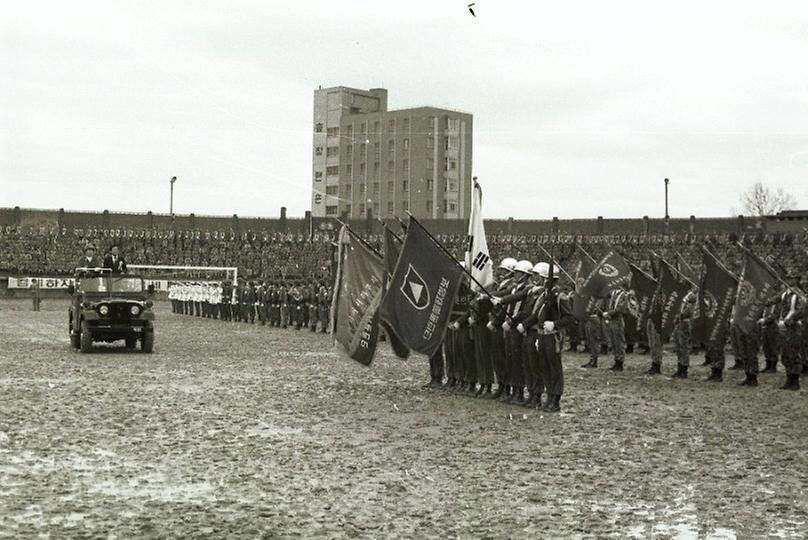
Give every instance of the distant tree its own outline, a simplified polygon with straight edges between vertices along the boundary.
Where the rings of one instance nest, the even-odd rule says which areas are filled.
[[[784,210],[796,209],[797,203],[795,196],[786,192],[781,187],[774,190],[766,186],[761,182],[757,182],[741,195],[740,201],[744,215],[753,215],[757,216],[772,215]],[[732,212],[737,214],[733,208]]]

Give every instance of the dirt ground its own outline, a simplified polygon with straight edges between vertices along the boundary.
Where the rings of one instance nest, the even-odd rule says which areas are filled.
[[[581,369],[582,353],[565,357],[567,392],[562,415],[553,415],[423,387],[428,369],[426,359],[397,360],[384,343],[370,369],[338,356],[326,336],[172,315],[167,304],[159,304],[154,355],[123,351],[122,345],[99,346],[85,356],[70,349],[66,329],[66,302],[51,300],[36,314],[25,301],[0,301],[0,535],[16,537],[448,537],[683,537],[807,537],[808,521],[808,389],[797,393],[776,390],[785,375],[762,375],[758,389],[738,388],[739,372],[727,372],[724,384],[703,383],[708,368],[693,367],[691,380],[644,377],[648,356],[629,355],[625,373]],[[663,370],[671,373],[675,359],[666,353]]]

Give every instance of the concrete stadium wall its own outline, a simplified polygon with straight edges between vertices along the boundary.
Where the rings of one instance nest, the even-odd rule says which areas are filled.
[[[296,234],[306,234],[310,231],[338,228],[338,223],[333,218],[312,218],[309,211],[303,218],[286,218],[286,209],[281,207],[279,218],[230,216],[216,216],[187,214],[171,216],[167,214],[135,213],[68,211],[61,209],[14,208],[0,208],[0,226],[88,228],[109,229],[121,228],[171,230],[214,230],[290,232]],[[596,235],[663,234],[667,231],[673,234],[712,234],[754,232],[804,232],[808,226],[808,216],[786,219],[776,216],[757,217],[743,216],[734,217],[672,218],[667,225],[662,218],[611,219],[600,217],[589,219],[562,219],[526,220],[502,219],[486,220],[487,234]],[[423,220],[424,225],[434,234],[465,234],[466,223],[462,220]],[[381,224],[374,218],[345,220],[355,230],[376,234],[381,231]],[[395,219],[386,221],[395,224]]]

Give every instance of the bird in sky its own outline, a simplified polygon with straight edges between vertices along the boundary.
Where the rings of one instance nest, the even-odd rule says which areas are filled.
[[[468,4],[468,9],[471,14],[475,17],[477,16],[472,8],[475,4],[475,2],[471,2],[473,3]]]

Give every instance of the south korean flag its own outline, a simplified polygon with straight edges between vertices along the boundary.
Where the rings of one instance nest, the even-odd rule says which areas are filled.
[[[471,203],[471,209],[468,228],[468,239],[465,256],[466,268],[478,282],[485,286],[493,284],[493,266],[488,248],[481,211],[481,201],[482,197],[481,188],[475,177]],[[472,290],[480,291],[480,286],[472,281]]]

